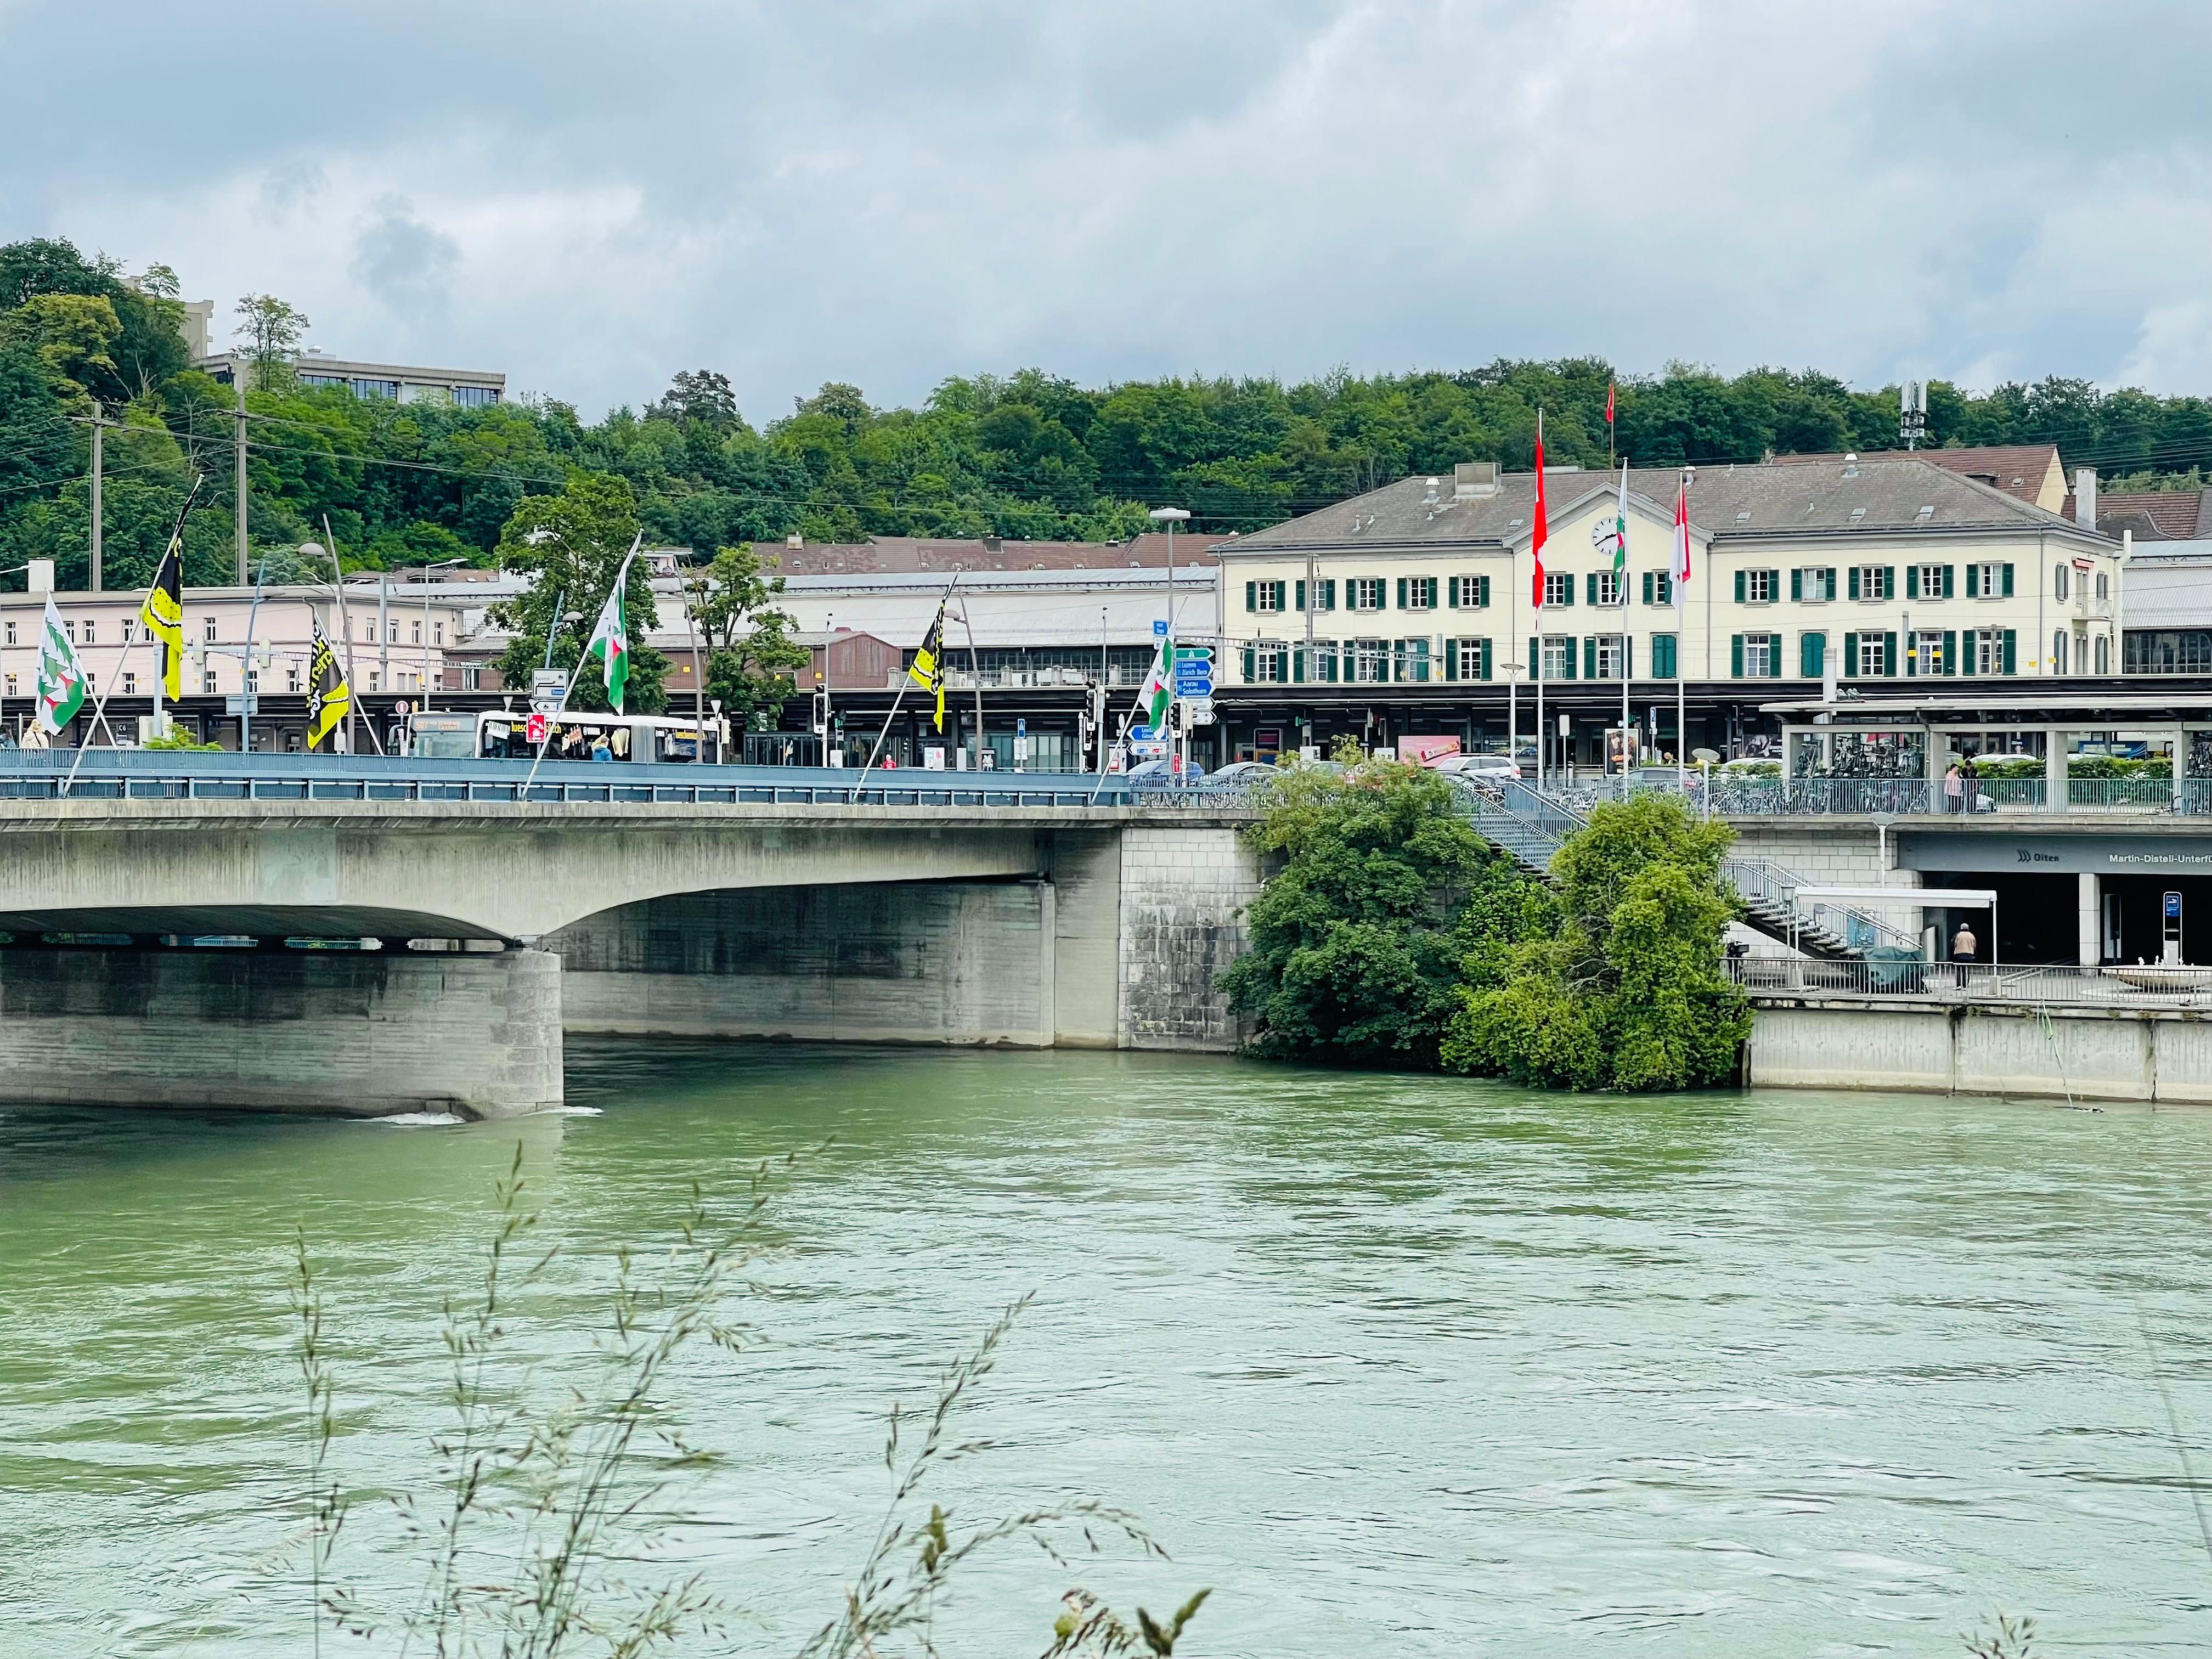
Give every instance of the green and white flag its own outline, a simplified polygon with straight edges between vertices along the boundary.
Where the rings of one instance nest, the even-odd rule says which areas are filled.
[[[1621,579],[1618,585],[1620,602],[1624,606],[1627,603],[1626,575],[1627,561],[1628,526],[1627,501],[1628,487],[1628,467],[1624,460],[1621,470],[1613,538],[1613,570]]]
[[[625,689],[629,674],[630,642],[628,636],[625,598],[627,574],[638,549],[635,543],[620,568],[579,664],[579,672],[596,655],[600,658],[610,708],[618,714],[623,713]]]
[[[49,736],[58,735],[79,712],[86,696],[85,677],[50,593],[43,620],[38,671],[36,720],[39,729]]]
[[[1172,697],[1172,670],[1170,659],[1170,642],[1164,636],[1135,703],[1132,724],[1147,726],[1156,732],[1166,724]]]

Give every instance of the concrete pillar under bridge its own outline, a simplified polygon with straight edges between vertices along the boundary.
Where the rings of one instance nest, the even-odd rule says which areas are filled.
[[[1242,909],[1259,892],[1259,866],[1233,823],[1184,820],[1058,826],[1034,834],[1024,858],[994,847],[983,873],[888,880],[854,860],[849,880],[775,880],[790,866],[769,864],[750,884],[651,892],[660,869],[638,856],[647,894],[521,939],[490,938],[466,921],[466,888],[434,889],[404,864],[393,879],[352,882],[340,851],[308,858],[281,833],[239,837],[210,871],[176,870],[166,905],[125,887],[111,896],[88,875],[65,901],[0,908],[0,1100],[374,1115],[424,1109],[497,1118],[560,1102],[563,1029],[809,1041],[1232,1050],[1243,1035],[1216,981],[1243,946]],[[564,897],[560,848],[532,841],[544,892],[518,896],[548,909]],[[198,832],[152,848],[172,861],[199,856]],[[799,865],[807,875],[842,866],[827,856]],[[216,936],[244,939],[249,949],[191,943]],[[945,867],[934,854],[907,867]]]
[[[539,950],[410,951],[394,940],[384,950],[30,947],[0,949],[0,1098],[79,1104],[376,1115],[441,1109],[471,1117],[500,1117],[558,1104],[562,1097],[560,958]]]

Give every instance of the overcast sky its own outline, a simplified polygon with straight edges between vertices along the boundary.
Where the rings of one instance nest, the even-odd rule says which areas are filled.
[[[829,379],[855,381],[878,404],[916,402],[945,375],[1036,365],[1091,383],[1178,372],[1310,375],[1599,352],[1633,371],[1684,358],[1731,370],[1760,362],[1823,368],[1864,386],[1918,373],[1980,385],[2051,374],[2212,392],[2211,3],[1732,0],[699,0],[100,4],[0,0],[0,236],[64,234],[125,263],[173,264],[190,298],[276,292],[311,316],[311,343],[354,357],[493,368],[584,410],[649,401],[679,368],[721,368],[757,423]]]

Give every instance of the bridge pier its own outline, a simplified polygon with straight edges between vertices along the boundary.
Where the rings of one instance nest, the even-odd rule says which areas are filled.
[[[540,951],[416,952],[392,940],[380,951],[44,948],[0,949],[0,1098],[88,1104],[377,1115],[411,1110],[445,1110],[477,1118],[500,1117],[558,1103],[563,1096],[560,958]]]

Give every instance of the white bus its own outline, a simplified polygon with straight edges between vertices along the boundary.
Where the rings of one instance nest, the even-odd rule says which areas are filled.
[[[543,738],[546,760],[606,760],[621,763],[720,763],[727,741],[725,721],[711,715],[705,726],[703,757],[700,724],[695,720],[568,711],[545,720]],[[533,760],[539,748],[530,734],[531,716],[526,712],[499,710],[479,713],[416,714],[408,718],[410,752],[417,757],[443,759],[488,758]]]

